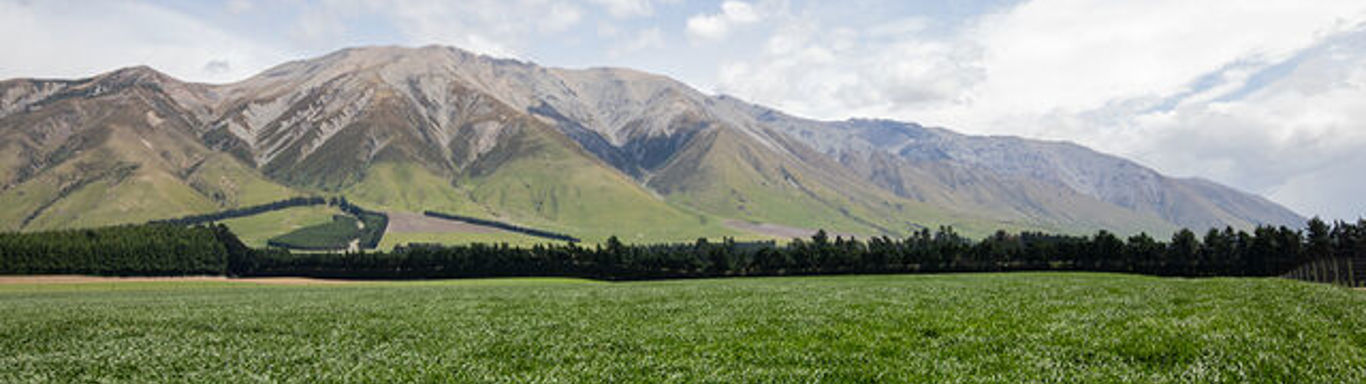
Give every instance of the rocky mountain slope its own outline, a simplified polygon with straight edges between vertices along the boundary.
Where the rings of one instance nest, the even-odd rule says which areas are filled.
[[[600,238],[613,234],[645,240],[678,239],[735,234],[758,223],[800,228],[825,228],[844,233],[901,235],[922,228],[951,225],[979,234],[997,229],[1084,232],[1103,227],[1122,232],[1167,232],[1178,227],[1245,226],[1261,223],[1298,225],[1299,216],[1266,200],[1205,181],[1168,178],[1134,163],[1074,145],[1012,138],[968,136],[908,123],[867,120],[824,122],[801,119],[725,96],[708,96],[669,78],[625,69],[559,69],[481,56],[447,47],[372,47],[342,50],[319,58],[286,63],[237,83],[215,85],[184,83],[141,66],[80,80],[11,80],[0,83],[0,214],[8,231],[127,222],[215,210],[304,193],[336,193],[380,209],[416,212],[428,209],[491,217]]]

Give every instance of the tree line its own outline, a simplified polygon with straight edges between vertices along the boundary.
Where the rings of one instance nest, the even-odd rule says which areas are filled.
[[[150,221],[152,223],[159,223],[183,225],[195,225],[254,215],[294,207],[329,204],[329,200],[322,197],[296,197],[252,206],[230,209],[211,213],[192,215],[176,218]],[[331,201],[335,204],[336,198]]]
[[[388,216],[382,212],[366,210],[349,202],[343,197],[337,200],[335,205],[339,206],[341,210],[356,217],[364,224],[364,228],[360,231],[359,238],[361,247],[367,249],[372,249],[377,248],[385,233],[388,225]]]
[[[314,196],[310,197],[295,197],[262,204],[225,210],[211,213],[192,215],[176,218],[150,221],[156,223],[182,225],[194,225],[207,224],[235,218],[250,216],[268,212],[302,206],[325,205],[336,206],[344,212],[357,217],[366,227],[360,231],[359,236],[361,247],[369,249],[377,248],[382,239],[388,224],[388,216],[382,212],[367,210],[349,202],[345,197],[332,197],[328,198]]]
[[[234,238],[226,227],[190,226],[156,223],[148,224],[29,233],[0,233],[0,274],[75,274],[141,276],[184,275],[222,275],[227,268],[227,250],[222,239],[229,237]]]
[[[741,276],[815,275],[820,274],[972,272],[1041,270],[1126,272],[1168,276],[1279,276],[1305,263],[1336,258],[1358,259],[1366,257],[1366,221],[1327,223],[1314,218],[1303,229],[1263,226],[1248,232],[1229,228],[1207,231],[1202,237],[1187,229],[1164,241],[1142,234],[1122,238],[1104,230],[1086,237],[1028,232],[1015,234],[1000,232],[975,242],[944,226],[934,232],[924,229],[904,238],[876,237],[864,240],[829,236],[823,232],[787,243],[696,240],[690,243],[658,244],[625,244],[614,237],[592,247],[571,243],[515,247],[504,244],[477,244],[450,246],[416,244],[397,247],[390,252],[294,253],[280,249],[253,249],[245,246],[224,226],[183,226],[156,224],[34,233],[0,234],[0,273],[177,274],[225,274],[235,276],[304,276],[350,278],[433,278],[522,276],[566,276],[613,280]]]
[[[253,260],[253,266],[237,271],[245,275],[285,275],[353,278],[428,278],[526,276],[567,276],[614,280],[739,276],[813,275],[826,274],[1033,271],[1094,271],[1136,273],[1167,276],[1279,276],[1314,259],[1366,257],[1366,221],[1354,224],[1341,222],[1330,225],[1314,218],[1304,230],[1265,226],[1246,232],[1229,228],[1207,231],[1202,237],[1183,229],[1164,242],[1143,234],[1122,238],[1104,230],[1087,237],[1026,232],[1017,234],[1000,232],[975,242],[944,226],[936,231],[922,230],[904,238],[876,237],[865,240],[829,236],[823,232],[782,245],[771,242],[737,242],[729,238],[716,243],[702,238],[693,243],[628,245],[614,237],[599,245],[587,247],[572,243],[515,247],[485,244],[446,246],[421,244],[396,247],[392,252],[331,255],[272,253]]]

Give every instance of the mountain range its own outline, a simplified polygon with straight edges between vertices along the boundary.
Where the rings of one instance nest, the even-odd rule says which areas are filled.
[[[921,229],[948,225],[978,236],[998,229],[1082,233],[1105,229],[1121,233],[1169,234],[1177,228],[1246,227],[1262,224],[1299,226],[1303,217],[1268,200],[1205,180],[1168,177],[1134,162],[1069,143],[994,136],[973,136],[907,122],[859,119],[832,122],[806,119],[723,95],[708,95],[667,77],[619,68],[561,69],[473,54],[452,47],[353,47],[316,58],[285,63],[233,84],[186,83],[146,67],[132,67],[78,80],[13,79],[0,82],[0,229],[25,231],[138,222],[264,203],[298,195],[341,195],[368,208],[397,212],[441,211],[529,225],[597,239],[612,235],[641,240],[683,240],[704,236],[764,235],[779,230],[825,229],[842,234],[899,236]]]

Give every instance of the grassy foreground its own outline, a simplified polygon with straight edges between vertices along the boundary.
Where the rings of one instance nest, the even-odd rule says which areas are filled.
[[[111,290],[109,284],[3,287],[0,295],[0,382],[69,381],[313,382],[476,381],[526,382],[755,381],[1079,382],[1366,382],[1366,294],[1329,286],[1274,279],[1170,279],[1104,274],[1014,274],[758,278],[626,283],[598,283],[561,279],[510,279],[313,286],[271,286],[237,283],[139,283],[129,289]]]

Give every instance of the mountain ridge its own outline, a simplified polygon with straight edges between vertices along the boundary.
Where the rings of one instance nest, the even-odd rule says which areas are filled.
[[[872,235],[903,235],[922,228],[951,224],[979,234],[997,229],[1084,232],[1100,229],[1160,233],[1183,227],[1298,225],[1304,218],[1268,200],[1205,180],[1171,178],[1131,161],[1071,143],[970,135],[908,123],[874,119],[823,121],[804,119],[724,95],[707,95],[669,77],[623,68],[562,69],[478,55],[450,47],[351,47],[316,58],[283,63],[244,80],[223,84],[187,83],[142,65],[75,80],[15,79],[0,81],[0,166],[0,201],[30,201],[34,195],[86,188],[78,171],[54,172],[69,161],[62,154],[79,148],[105,150],[142,169],[158,161],[169,164],[138,172],[175,177],[157,185],[182,184],[200,197],[180,211],[237,206],[245,195],[354,192],[382,208],[414,211],[421,205],[600,235],[631,229],[643,234],[641,223],[670,228],[668,223],[610,209],[612,200],[630,201],[630,208],[689,223],[676,231],[689,235],[734,235],[739,230],[718,224],[735,220]],[[22,203],[0,217],[45,216],[36,203]],[[107,138],[112,133],[137,136],[147,147],[138,149]],[[40,173],[54,175],[49,187],[23,186]],[[211,159],[216,180],[204,181],[199,165]],[[566,184],[553,173],[596,175]],[[515,139],[537,143],[531,147],[508,147]],[[578,184],[599,185],[589,197]],[[240,180],[251,193],[232,192]],[[22,198],[10,192],[33,189]],[[6,229],[30,229],[27,222]]]

